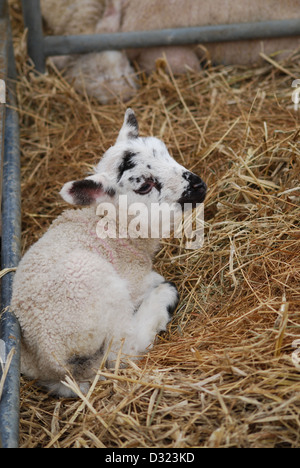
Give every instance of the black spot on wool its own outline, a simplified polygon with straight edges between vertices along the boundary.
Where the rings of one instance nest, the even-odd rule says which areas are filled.
[[[72,372],[75,377],[82,378],[85,374],[89,374],[91,372],[91,368],[103,357],[105,349],[105,340],[98,350],[94,354],[88,355],[79,355],[75,354],[68,359],[67,364],[72,366]]]
[[[135,167],[136,166],[136,162],[134,160],[134,156],[135,158],[136,154],[130,151],[126,151],[124,154],[123,159],[118,169],[118,182],[121,179],[125,171],[129,170]]]

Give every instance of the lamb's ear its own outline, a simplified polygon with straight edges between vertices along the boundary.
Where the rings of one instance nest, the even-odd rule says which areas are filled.
[[[106,180],[102,175],[96,174],[85,179],[74,181],[69,182],[65,184],[60,192],[60,194],[65,201],[69,203],[74,205],[87,206],[98,203],[106,196],[113,197],[115,194],[115,190],[107,185]]]
[[[139,134],[138,122],[137,121],[134,111],[130,108],[129,107],[126,111],[124,119],[123,125],[120,131],[117,139],[117,143],[128,140],[138,138]]]

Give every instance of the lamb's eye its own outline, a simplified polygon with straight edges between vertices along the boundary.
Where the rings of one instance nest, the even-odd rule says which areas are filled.
[[[139,189],[135,190],[135,194],[136,193],[143,195],[150,193],[150,192],[155,185],[155,182],[151,180],[147,180]]]

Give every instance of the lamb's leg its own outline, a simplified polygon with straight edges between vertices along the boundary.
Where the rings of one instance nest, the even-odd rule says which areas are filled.
[[[150,289],[133,318],[133,326],[131,335],[127,340],[126,348],[125,352],[129,351],[132,354],[140,354],[145,352],[153,344],[156,334],[167,329],[166,327],[172,316],[177,306],[179,300],[179,296],[176,287],[173,283],[165,281],[162,277],[160,277],[163,281],[156,285],[151,289]],[[159,281],[158,274],[156,277],[153,277],[155,283]]]

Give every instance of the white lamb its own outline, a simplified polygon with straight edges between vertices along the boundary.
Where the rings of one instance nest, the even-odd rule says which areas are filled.
[[[177,288],[152,269],[152,259],[159,246],[159,239],[124,237],[122,233],[114,238],[109,236],[105,239],[97,234],[97,225],[100,219],[96,210],[105,202],[119,210],[121,197],[127,196],[129,208],[136,201],[150,209],[153,204],[192,203],[203,203],[206,192],[206,185],[200,178],[177,163],[169,154],[163,142],[153,137],[139,138],[137,121],[133,111],[129,108],[125,114],[124,122],[115,145],[108,149],[95,169],[95,174],[84,179],[66,183],[61,191],[62,197],[71,204],[85,206],[84,208],[68,210],[58,217],[42,238],[30,248],[21,261],[15,276],[13,288],[12,308],[20,323],[22,332],[21,353],[21,371],[30,378],[36,379],[53,393],[62,396],[69,396],[73,394],[62,382],[69,371],[74,377],[84,392],[88,387],[88,382],[95,374],[105,354],[110,348],[107,365],[111,367],[124,339],[123,353],[132,356],[142,355],[151,347],[158,332],[165,329],[178,302]],[[130,214],[119,212],[119,220]]]

